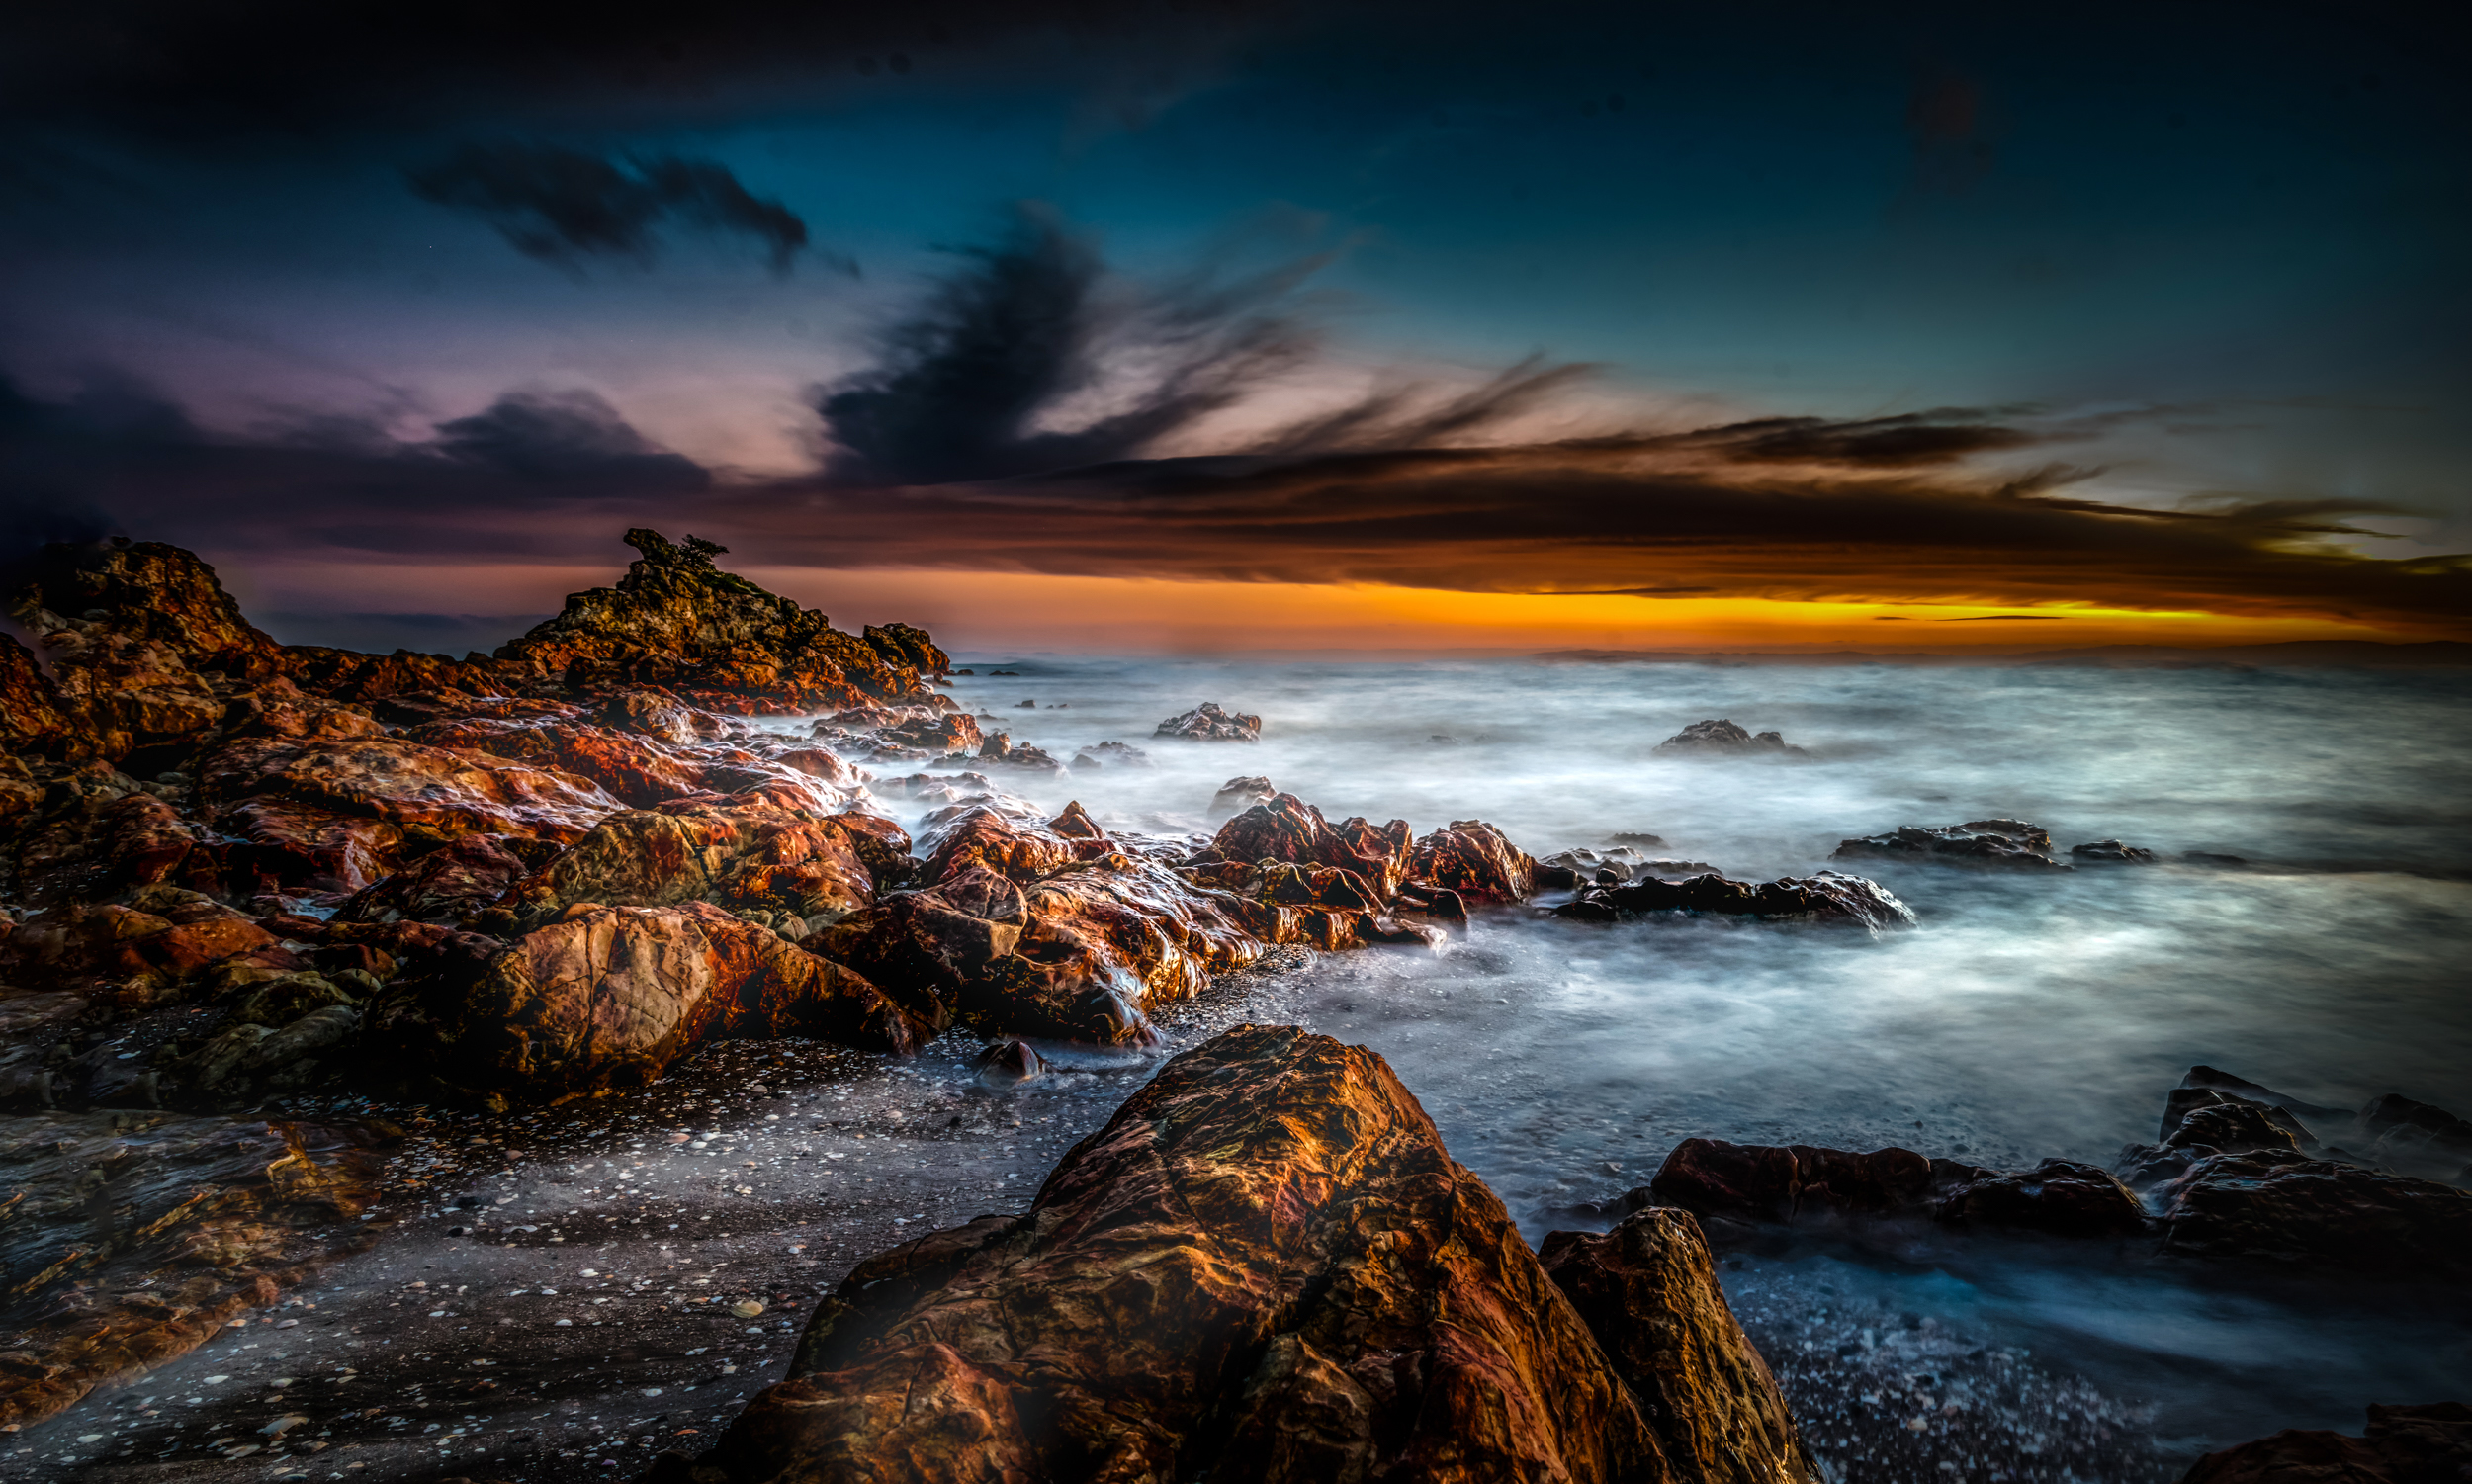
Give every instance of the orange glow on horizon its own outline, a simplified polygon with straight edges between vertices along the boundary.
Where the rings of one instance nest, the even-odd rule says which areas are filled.
[[[827,613],[843,628],[896,620],[924,625],[950,649],[1203,653],[1292,650],[1445,651],[1588,649],[1936,652],[2059,649],[2121,643],[2202,647],[2306,640],[2411,640],[2445,637],[2325,616],[2267,616],[2074,606],[1805,601],[1767,598],[1466,592],[1365,584],[1251,583],[926,569],[781,567],[738,565],[742,575]],[[286,563],[262,567],[238,584],[244,605],[255,610],[537,614],[555,611],[568,592],[616,580],[616,567]],[[252,564],[224,563],[227,580]]]

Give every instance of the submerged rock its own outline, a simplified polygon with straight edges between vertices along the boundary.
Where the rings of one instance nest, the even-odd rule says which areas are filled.
[[[1745,917],[1766,920],[1810,922],[1861,926],[1875,932],[1915,927],[1915,915],[1889,890],[1866,878],[1824,870],[1807,878],[1788,878],[1764,884],[1743,883],[1712,873],[1675,881],[1650,873],[1630,884],[1584,887],[1572,901],[1553,908],[1554,915],[1579,920],[1616,921],[1661,913]]]
[[[1216,703],[1204,701],[1195,709],[1162,721],[1154,733],[1154,737],[1208,741],[1258,742],[1264,724],[1260,716],[1227,712]]]
[[[2381,1162],[2405,1167],[2455,1170],[2472,1161],[2472,1123],[2432,1105],[2391,1093],[2374,1099],[2360,1110],[2357,1127],[2373,1141],[2368,1153]]]
[[[1267,776],[1239,776],[1228,780],[1215,792],[1204,817],[1211,820],[1223,820],[1270,801],[1277,796],[1278,791]]]
[[[1654,1394],[1641,1396],[1519,1237],[1498,1199],[1447,1154],[1430,1120],[1375,1055],[1289,1027],[1241,1027],[1174,1060],[1051,1176],[1030,1211],[931,1234],[863,1263],[813,1317],[785,1380],[760,1393],[698,1465],[731,1482],[1176,1477],[1206,1456],[1218,1484],[1407,1477],[1434,1481],[1808,1479],[1766,1373],[1741,1363],[1746,1349],[1684,1223],[1644,1224],[1608,1252],[1566,1251],[1563,1265]],[[1651,1422],[1650,1410],[1680,1394],[1708,1410]]]
[[[1933,829],[1907,826],[1880,835],[1842,840],[1831,859],[1884,858],[1921,860],[1974,867],[2039,870],[2069,869],[2054,859],[2051,837],[2040,827],[2014,820],[1991,819]]]
[[[1710,719],[1691,724],[1674,736],[1659,743],[1655,751],[1708,755],[1768,755],[1806,757],[1810,755],[1806,748],[1786,743],[1780,733],[1772,731],[1754,734],[1729,720]]]
[[[2159,859],[2156,853],[2148,849],[2127,845],[2115,838],[2072,846],[2069,852],[2072,861],[2080,864],[2153,864]]]
[[[1148,754],[1137,746],[1108,740],[1081,749],[1072,760],[1071,767],[1076,771],[1092,768],[1117,767],[1132,768],[1146,768],[1155,766]]]

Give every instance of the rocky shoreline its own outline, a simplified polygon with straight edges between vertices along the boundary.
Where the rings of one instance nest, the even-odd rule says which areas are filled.
[[[918,1477],[1226,1477],[1819,1478],[1778,1386],[1717,1287],[1717,1257],[1821,1237],[1856,1247],[2016,1238],[2104,1245],[2105,1260],[2457,1285],[2472,1242],[2472,1124],[2393,1095],[2341,1114],[2198,1067],[2157,1136],[2115,1163],[1992,1171],[1907,1153],[1686,1142],[1620,1207],[1532,1251],[1378,1058],[1289,1029],[1252,1026],[1196,1042],[1125,1102],[1114,1072],[1148,1077],[1167,1042],[1233,1012],[1225,987],[1319,952],[1442,950],[1485,913],[1535,912],[1587,925],[1667,917],[1907,929],[1915,913],[1879,882],[1834,871],[1759,884],[1612,841],[1538,861],[1485,822],[1337,821],[1260,776],[1230,779],[1206,834],[1144,833],[1027,806],[1002,780],[1143,765],[1142,749],[1110,739],[1062,763],[972,717],[938,686],[951,662],[924,631],[893,624],[850,635],[714,566],[719,547],[635,530],[630,573],[489,656],[359,655],[269,640],[189,553],[149,544],[46,548],[9,597],[32,651],[0,635],[0,1008],[13,1179],[0,1421],[47,1440],[0,1464],[135,1478],[141,1437],[161,1478],[242,1457],[322,1475],[328,1450],[379,1477],[602,1477],[647,1466],[693,1483],[872,1476],[896,1456]],[[546,1264],[643,1314],[589,1375],[568,1373],[576,1350],[495,1335],[424,1348],[398,1305],[538,1297]],[[1006,1142],[1015,1178],[975,1191],[930,1157],[832,1210],[758,1210],[757,1178],[723,1179],[720,1153],[868,1168],[888,1128],[911,1154],[981,1137]],[[2110,839],[2062,851],[2034,825],[1997,819],[1846,839],[1838,860],[2025,872],[2151,864],[2151,852]],[[260,1393],[245,1432],[206,1401],[130,1408],[131,1395],[239,1346],[303,1372],[319,1335],[355,1355]],[[909,1058],[1013,1095],[1074,1082],[1075,1149],[1008,1135],[1004,1098],[892,1095]],[[582,1450],[570,1414],[615,1382],[698,1402]],[[1151,747],[1247,743],[1266,722],[1210,703],[1161,723]],[[1710,721],[1665,744],[1708,760],[1810,753]],[[2381,1434],[2472,1450],[2472,1420],[2381,1413]],[[589,1123],[606,1171],[552,1176],[565,1126]],[[930,1428],[881,1404],[922,1381],[945,1409]],[[1160,1331],[1135,1368],[1120,1336],[1211,1315],[1206,1334]],[[424,1414],[466,1449],[440,1455],[405,1433]],[[1194,1214],[1202,1189],[1234,1200],[1224,1220]],[[546,1328],[592,1328],[589,1300]],[[102,1405],[116,1427],[69,1434]]]

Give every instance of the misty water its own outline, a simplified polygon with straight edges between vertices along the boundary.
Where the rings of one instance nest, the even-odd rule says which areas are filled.
[[[1439,955],[1393,949],[1327,957],[1257,1007],[1380,1051],[1435,1117],[1455,1155],[1493,1185],[1533,1240],[1646,1179],[1670,1146],[1689,1135],[1871,1149],[1890,1144],[2007,1169],[2055,1156],[2111,1165],[2123,1143],[2154,1140],[2166,1090],[2202,1062],[2320,1103],[2352,1108],[2385,1091],[2472,1112],[2472,804],[2462,767],[2472,686],[2448,673],[1489,663],[1264,664],[978,655],[954,694],[994,729],[1059,756],[1107,739],[1144,746],[1155,765],[995,781],[1047,807],[1077,799],[1111,828],[1168,833],[1202,829],[1211,793],[1233,775],[1263,775],[1338,819],[1489,820],[1537,856],[1630,832],[1661,837],[1655,856],[1709,862],[1739,878],[1809,874],[1845,836],[1999,816],[2042,824],[2061,846],[2113,837],[2158,851],[2161,865],[2011,874],[1866,861],[1919,916],[1921,930],[1892,935],[1701,919],[1601,926],[1497,911]],[[2076,1377],[2103,1400],[2075,1414],[2088,1438],[2134,1435],[2165,1477],[2198,1451],[2290,1425],[2358,1430],[2362,1405],[2460,1396],[2472,1365],[2460,1304],[2383,1289],[2342,1291],[1982,1242],[1894,1258],[1819,1251],[1746,1258],[1726,1275],[1763,1345],[1827,1353],[1857,1330],[1936,1342],[1958,1360],[1898,1360],[1884,1344],[1830,1365],[1881,1364],[1954,1385],[1986,1356],[2032,1354],[2053,1386]],[[1783,733],[1809,759],[1658,755],[1657,742],[1708,716]],[[1259,744],[1153,742],[1157,720],[1208,698],[1267,719]],[[1170,1033],[1170,1052],[1248,1006],[1238,1002]],[[2132,1448],[2084,1476],[2146,1477]],[[1848,1372],[1839,1387],[1876,1397],[1880,1383]]]

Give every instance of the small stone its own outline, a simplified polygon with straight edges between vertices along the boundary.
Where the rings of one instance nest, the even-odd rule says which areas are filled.
[[[553,1327],[572,1327],[573,1323],[571,1319],[562,1318],[553,1322]]]
[[[730,1307],[732,1314],[742,1318],[755,1318],[764,1312],[765,1304],[753,1299],[744,1299],[733,1303]]]

